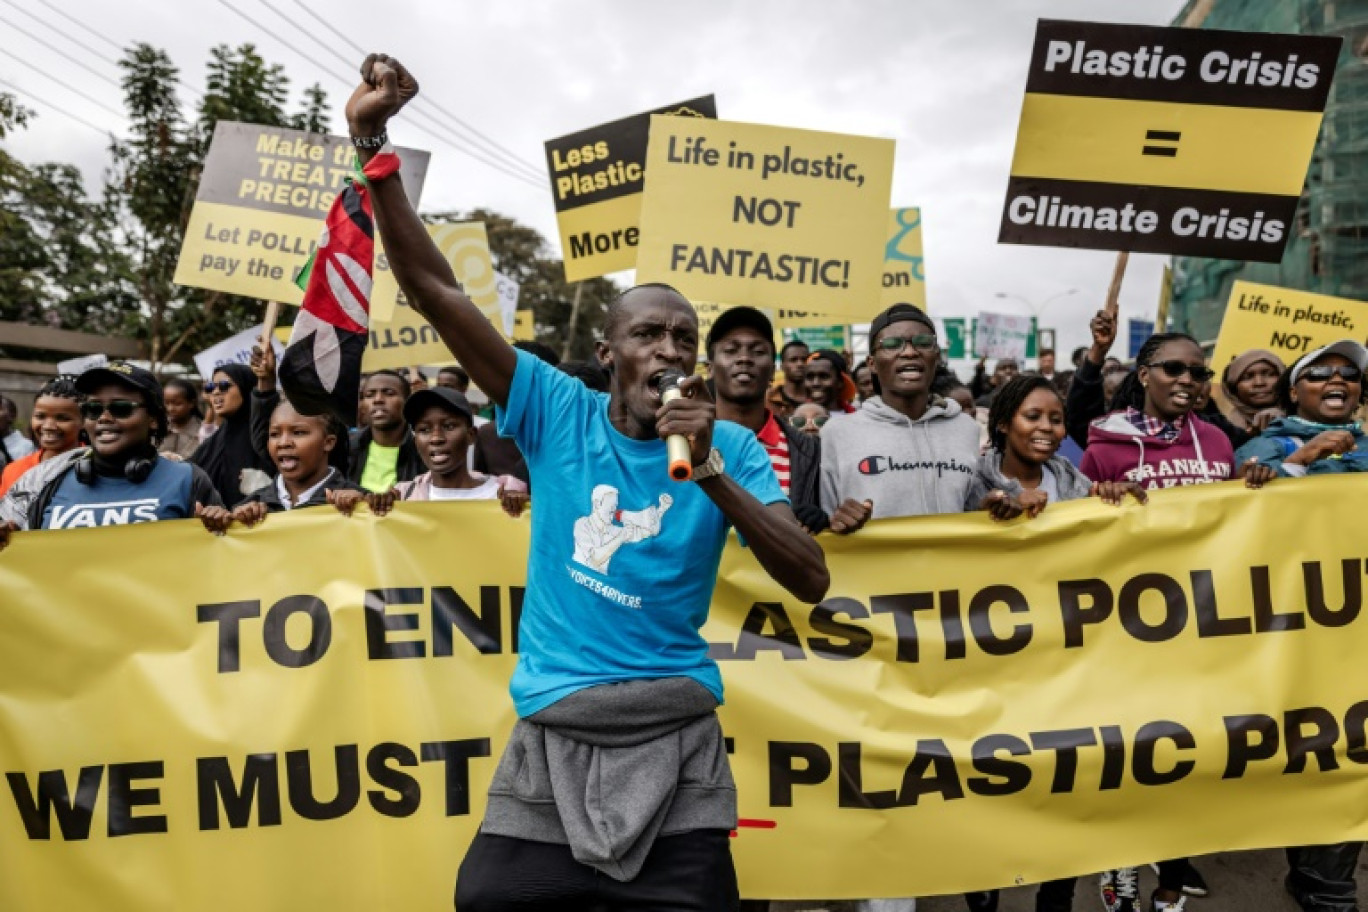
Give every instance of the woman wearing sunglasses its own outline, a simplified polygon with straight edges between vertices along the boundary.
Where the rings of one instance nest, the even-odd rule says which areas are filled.
[[[7,543],[9,532],[18,530],[91,528],[200,517],[210,531],[222,531],[224,524],[202,515],[206,509],[223,505],[205,473],[195,466],[162,458],[156,448],[168,425],[161,388],[152,372],[122,362],[84,372],[76,382],[76,390],[85,397],[79,408],[91,447],[73,450],[46,461],[21,477],[0,503],[0,547]]]
[[[1364,400],[1363,373],[1368,367],[1368,349],[1353,340],[1342,340],[1308,353],[1278,382],[1278,400],[1289,416],[1275,421],[1236,454],[1239,465],[1252,460],[1261,468],[1264,478],[1368,471],[1368,448],[1362,428],[1352,417]]]
[[[252,440],[250,396],[257,379],[248,365],[226,364],[218,367],[205,387],[210,402],[221,423],[219,429],[196,449],[189,460],[204,470],[225,502],[235,504],[270,481],[275,472],[270,462],[254,449]]]
[[[1182,333],[1153,334],[1143,345],[1137,357],[1137,369],[1123,381],[1113,401],[1111,413],[1094,422],[1089,429],[1088,444],[1080,468],[1093,482],[1133,481],[1148,489],[1223,481],[1233,476],[1233,451],[1230,440],[1220,430],[1194,413],[1203,385],[1210,381],[1214,373],[1206,367],[1203,351],[1195,339]]]
[[[796,430],[814,437],[820,436],[821,430],[829,420],[829,412],[821,405],[814,402],[807,402],[799,405],[788,419],[791,426]]]

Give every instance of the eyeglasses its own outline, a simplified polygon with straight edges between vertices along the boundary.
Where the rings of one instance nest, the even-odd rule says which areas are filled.
[[[147,407],[142,403],[124,399],[114,399],[107,402],[102,402],[94,400],[88,400],[80,404],[80,413],[84,419],[92,421],[98,420],[107,410],[113,418],[121,420],[131,417],[136,410]]]
[[[823,427],[829,419],[829,416],[821,416],[815,417],[792,415],[789,419],[790,425],[796,429],[802,430],[809,426],[819,429]]]
[[[226,392],[235,385],[232,381],[226,380],[221,381],[209,381],[204,384],[204,393],[211,395],[217,392]]]
[[[1156,367],[1160,369],[1171,379],[1179,379],[1186,373],[1190,375],[1194,381],[1200,383],[1208,381],[1214,377],[1215,372],[1203,365],[1198,364],[1194,365],[1178,360],[1169,360],[1161,362],[1151,362],[1144,366],[1152,368]]]
[[[1298,374],[1298,381],[1304,380],[1317,383],[1329,382],[1334,376],[1339,376],[1348,383],[1361,382],[1364,373],[1357,367],[1353,365],[1317,365],[1305,369]]]
[[[882,336],[877,344],[879,349],[889,352],[901,352],[906,345],[911,345],[914,350],[927,353],[931,353],[939,350],[937,337],[932,334],[919,334],[910,336]]]

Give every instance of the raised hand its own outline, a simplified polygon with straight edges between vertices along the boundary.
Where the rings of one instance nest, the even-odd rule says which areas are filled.
[[[348,101],[345,110],[352,136],[371,137],[381,134],[389,121],[406,103],[419,93],[419,84],[399,61],[384,54],[369,54],[361,66],[362,81]]]
[[[276,386],[276,360],[273,346],[268,346],[263,350],[259,344],[253,346],[249,366],[256,378],[258,390],[264,393],[275,391]]]
[[[1098,365],[1104,363],[1109,352],[1115,341],[1117,330],[1117,317],[1103,310],[1097,312],[1090,322],[1090,329],[1093,339],[1093,343],[1088,354],[1089,360]]]

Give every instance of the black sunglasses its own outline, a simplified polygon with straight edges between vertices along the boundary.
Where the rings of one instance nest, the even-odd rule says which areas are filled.
[[[1337,375],[1348,383],[1361,382],[1364,373],[1355,365],[1318,365],[1304,369],[1298,376],[1298,382],[1303,380],[1318,383],[1328,382]]]
[[[211,395],[216,392],[226,392],[235,385],[232,381],[225,380],[223,381],[209,381],[204,384],[204,393]]]
[[[1178,379],[1185,373],[1189,374],[1196,383],[1206,382],[1214,377],[1215,372],[1204,365],[1194,365],[1178,360],[1168,360],[1161,362],[1150,362],[1145,366],[1153,368],[1158,366],[1170,379]]]
[[[84,419],[92,421],[98,420],[107,410],[114,419],[126,419],[132,416],[136,410],[146,407],[144,403],[123,399],[114,399],[107,402],[102,402],[94,400],[86,400],[80,404],[80,413]]]
[[[906,345],[911,345],[914,350],[926,353],[932,353],[939,349],[937,337],[932,334],[918,334],[909,336],[882,336],[877,343],[879,349],[890,352],[901,352]]]

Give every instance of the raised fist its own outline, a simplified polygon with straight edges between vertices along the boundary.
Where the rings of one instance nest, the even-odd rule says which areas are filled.
[[[353,93],[346,105],[346,115],[352,136],[377,136],[384,131],[388,120],[419,92],[418,83],[399,61],[384,54],[372,54],[367,56],[361,67],[362,82]]]

